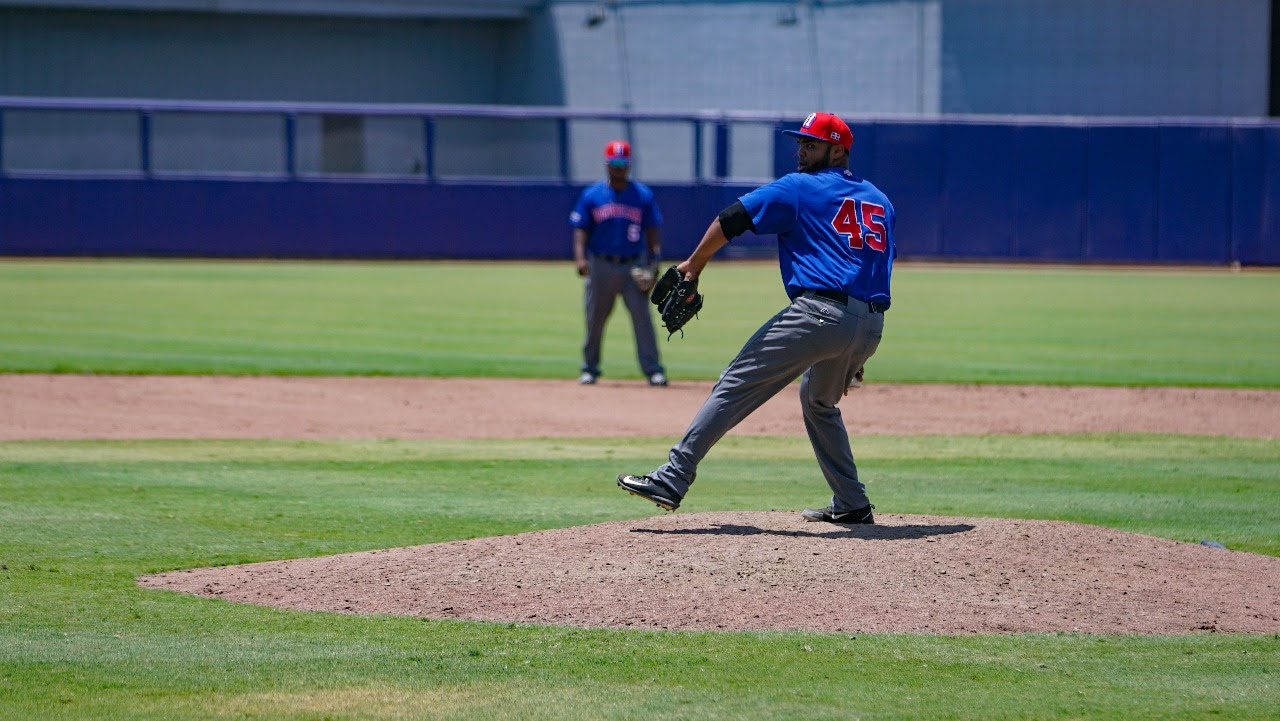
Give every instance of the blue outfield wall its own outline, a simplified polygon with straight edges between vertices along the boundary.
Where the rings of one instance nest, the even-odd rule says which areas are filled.
[[[1086,121],[1072,124],[951,122],[947,123],[854,123],[853,167],[885,190],[897,209],[897,237],[903,257],[1157,263],[1211,263],[1280,264],[1280,123],[1189,123],[1113,124]],[[793,167],[790,147],[778,145],[774,168],[781,173]]]
[[[944,122],[875,121],[855,123],[854,168],[886,190],[897,210],[896,236],[903,259],[971,259],[1083,262],[1243,264],[1280,265],[1280,122],[1069,123],[948,121]],[[275,178],[60,177],[0,174],[0,256],[133,256],[347,258],[568,259],[571,255],[567,215],[582,186],[553,180],[445,182]],[[700,183],[653,185],[667,223],[664,232],[667,258],[683,257],[697,242],[715,213],[753,186],[709,181]],[[772,152],[778,174],[793,169],[793,143],[781,135]],[[737,245],[759,247],[768,239],[743,238]]]
[[[581,188],[560,184],[514,185],[303,181],[11,178],[0,179],[0,254],[14,256],[143,256],[168,257],[392,259],[571,259],[571,233],[567,218]],[[750,187],[705,185],[654,188],[667,225],[664,234],[667,258],[690,252],[717,210]]]

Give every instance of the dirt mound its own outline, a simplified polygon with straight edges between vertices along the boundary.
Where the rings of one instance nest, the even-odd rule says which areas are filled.
[[[1204,631],[1270,633],[1280,628],[1280,559],[1064,522],[885,514],[874,527],[804,523],[794,511],[676,514],[580,527],[333,556],[171,572],[140,578],[141,585],[233,601],[312,610],[598,627],[733,630],[781,629],[849,632],[972,633],[1061,631],[1164,634]]]
[[[639,520],[346,555],[170,573],[140,578],[141,585],[245,602],[305,609],[590,626],[690,629],[798,629],[826,631],[951,633],[1055,631],[1165,633],[1196,631],[1274,632],[1280,629],[1280,559],[1059,522],[880,515],[878,526],[849,528],[805,523],[793,512],[676,514]],[[710,382],[681,382],[656,390],[639,382],[609,381],[587,388],[570,381],[490,379],[0,375],[0,440],[62,438],[443,438],[655,435],[677,437],[708,394]],[[852,434],[986,434],[1136,431],[1280,438],[1280,391],[877,384],[873,380],[842,404]],[[739,434],[804,434],[794,392],[783,392],[733,431]]]

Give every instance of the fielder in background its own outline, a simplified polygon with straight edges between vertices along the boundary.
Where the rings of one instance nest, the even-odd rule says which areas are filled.
[[[619,474],[617,485],[668,510],[676,510],[695,479],[697,467],[716,442],[754,410],[800,376],[799,392],[805,425],[820,468],[833,494],[826,508],[802,511],[804,520],[845,524],[874,523],[873,509],[857,470],[837,402],[861,381],[864,363],[874,354],[880,342],[890,298],[890,277],[896,252],[893,237],[895,213],[884,193],[848,169],[853,134],[839,116],[814,112],[796,131],[782,131],[797,138],[798,170],[741,197],[714,219],[690,257],[676,267],[689,281],[697,278],[717,250],[744,231],[778,235],[781,275],[790,303],[756,331],[723,373],[680,441],[670,450],[668,462],[647,475]]]
[[[662,218],[651,189],[630,179],[631,147],[626,141],[612,140],[604,146],[608,179],[591,185],[584,190],[570,216],[573,233],[573,249],[578,274],[584,277],[584,299],[586,330],[579,383],[593,385],[601,374],[600,359],[604,328],[620,294],[631,316],[640,368],[651,386],[666,386],[668,382],[660,358],[647,294],[655,282],[661,247],[659,228]]]

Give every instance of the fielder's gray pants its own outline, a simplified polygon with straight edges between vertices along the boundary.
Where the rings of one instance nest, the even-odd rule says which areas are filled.
[[[832,504],[837,513],[867,506],[869,501],[858,475],[841,412],[836,406],[856,371],[875,353],[883,333],[884,314],[870,313],[865,303],[851,298],[846,309],[833,302],[801,295],[761,327],[726,368],[680,442],[671,449],[668,462],[649,475],[663,481],[683,496],[695,478],[697,467],[716,442],[762,404],[802,375],[799,391],[805,425],[819,465],[833,493]]]
[[[589,273],[585,280],[584,303],[585,307],[586,335],[583,348],[583,363],[580,370],[600,376],[600,357],[605,326],[620,293],[631,316],[639,365],[646,377],[665,371],[660,361],[648,294],[638,288],[630,275],[631,263],[615,263],[593,255],[588,258]]]

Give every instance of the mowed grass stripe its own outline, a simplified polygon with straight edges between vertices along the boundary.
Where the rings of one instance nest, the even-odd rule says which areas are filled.
[[[35,372],[479,376],[572,378],[577,370],[582,339],[581,285],[568,263],[330,262],[10,260],[0,261],[0,372]],[[869,369],[881,381],[1280,387],[1280,273],[1196,270],[899,265],[884,343]],[[725,262],[712,265],[702,283],[709,303],[684,336],[660,344],[671,375],[678,379],[714,379],[756,328],[785,304],[776,265],[770,262]],[[608,378],[639,378],[627,313],[617,310],[610,321],[603,357]]]
[[[81,540],[80,524],[121,522],[122,501],[134,498],[143,514],[123,526],[142,529],[178,513],[197,515],[214,534],[247,532],[245,548],[253,548],[261,533],[278,528],[296,540],[287,551],[262,548],[259,556],[207,559],[202,565],[358,550],[561,527],[648,515],[652,509],[618,492],[612,481],[617,472],[649,470],[663,460],[669,439],[623,439],[428,441],[76,441],[12,442],[0,444],[5,497],[13,502],[0,508],[0,520],[18,522],[20,513],[64,511],[72,515],[62,527],[33,525],[48,543],[75,547]],[[1094,524],[1192,542],[1210,538],[1240,549],[1280,556],[1280,444],[1260,439],[1100,435],[1011,437],[855,437],[854,447],[863,478],[881,512],[1055,519]],[[727,437],[707,459],[683,511],[798,509],[825,499],[828,492],[804,437]],[[21,534],[9,534],[8,547],[17,549]],[[365,522],[365,514],[381,519],[375,526]]]
[[[1178,637],[1047,635],[949,637],[799,633],[664,633],[352,616],[271,609],[139,589],[133,577],[158,570],[357,551],[647,516],[653,509],[613,488],[612,473],[657,462],[669,438],[491,441],[57,441],[0,443],[0,658],[1,718],[141,718],[758,719],[1273,718],[1280,636],[1200,634]],[[1015,437],[856,437],[855,450],[882,511],[1063,518],[1193,541],[1204,535],[1239,548],[1280,556],[1280,446],[1252,439],[1102,435]],[[730,437],[708,459],[688,501],[690,510],[796,508],[824,495],[824,486],[803,437]]]

